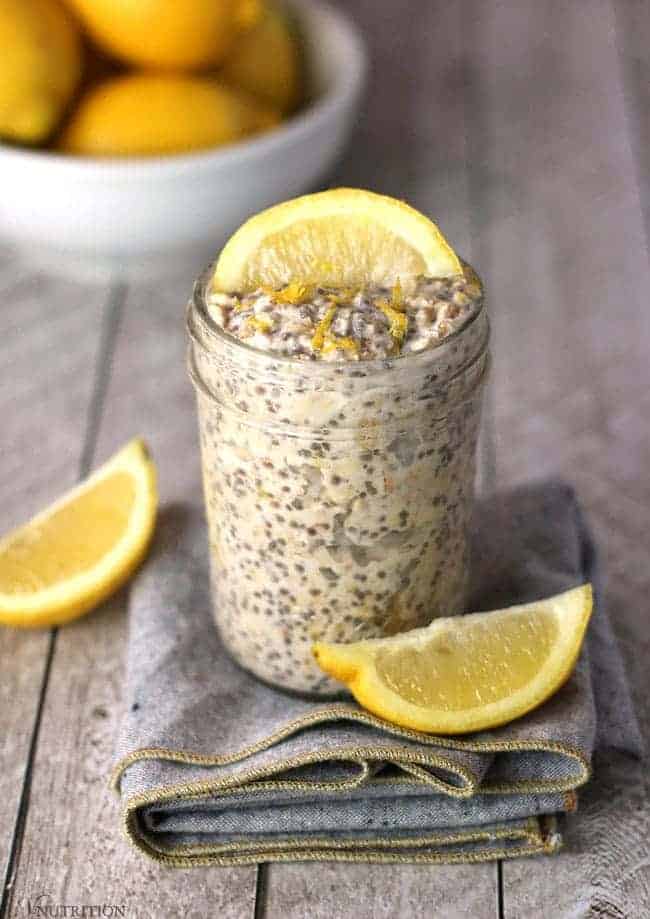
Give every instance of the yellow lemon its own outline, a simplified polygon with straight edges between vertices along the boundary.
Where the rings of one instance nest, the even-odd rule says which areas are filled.
[[[80,79],[82,66],[80,42],[76,26],[69,14],[56,0],[0,0],[0,137],[16,142],[37,143],[45,140],[56,127]]]
[[[270,208],[249,219],[231,238],[222,251],[215,268],[213,287],[224,292],[253,290],[265,283],[279,288],[297,280],[301,283],[343,287],[361,287],[373,283],[388,285],[424,273],[439,278],[463,273],[461,263],[434,223],[418,211],[401,201],[365,190],[340,188],[296,198]]]
[[[197,69],[213,67],[219,64],[238,33],[255,22],[259,14],[259,0],[66,0],[75,9],[90,34],[101,48],[123,60],[140,66],[169,69]]]
[[[273,126],[279,119],[279,115],[236,90],[205,77],[158,74],[132,74],[108,80],[89,90],[74,112],[60,140],[60,148],[66,152],[94,156],[156,155],[190,151],[220,146]]]
[[[142,442],[135,439],[81,484],[27,523],[0,541],[0,623],[17,627],[37,627],[57,625],[78,617],[92,609],[121,586],[133,572],[145,554],[154,528],[157,504],[155,469]]]
[[[222,73],[229,82],[246,90],[284,112],[290,111],[299,103],[301,94],[301,52],[298,38],[286,14],[273,6],[267,6],[258,24],[241,34],[230,50],[223,65]]]
[[[368,640],[346,645],[318,643],[313,648],[317,662],[326,673],[346,684],[359,703],[374,714],[403,727],[439,734],[456,734],[482,730],[506,723],[542,704],[566,681],[575,666],[592,610],[592,588],[588,584],[543,600],[492,612],[436,619],[428,626],[383,639]]]

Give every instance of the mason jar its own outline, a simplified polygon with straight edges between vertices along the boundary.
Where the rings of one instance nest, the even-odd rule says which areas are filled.
[[[212,272],[211,268],[196,282],[187,315],[190,372],[197,394],[204,491],[209,532],[213,614],[225,647],[240,665],[270,685],[312,695],[331,695],[343,688],[320,671],[310,651],[314,641],[347,642],[390,635],[427,624],[435,617],[462,613],[468,570],[468,527],[473,496],[482,389],[488,370],[489,323],[483,302],[465,325],[433,348],[398,357],[370,361],[306,362],[261,351],[225,333],[210,316],[205,294]]]

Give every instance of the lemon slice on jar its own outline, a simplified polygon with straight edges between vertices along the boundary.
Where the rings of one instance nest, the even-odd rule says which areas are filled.
[[[312,649],[318,663],[326,673],[345,684],[362,707],[399,726],[432,733],[458,734],[482,730],[510,722],[540,705],[562,686],[574,669],[592,610],[592,586],[587,584],[546,599],[491,612],[436,619],[428,626],[384,639],[372,639],[349,644],[316,643]]]
[[[296,280],[303,284],[339,287],[362,287],[372,284],[391,286],[398,281],[424,274],[435,277],[446,277],[462,274],[461,262],[433,222],[406,203],[390,197],[359,189],[339,188],[293,199],[274,206],[249,219],[229,240],[219,257],[212,280],[212,289],[224,292],[252,291],[263,284],[281,288]]]
[[[133,440],[88,478],[38,515],[0,541],[0,623],[16,627],[38,627],[58,625],[83,615],[119,588],[133,572],[144,556],[154,529],[157,505],[155,468],[142,441]]]

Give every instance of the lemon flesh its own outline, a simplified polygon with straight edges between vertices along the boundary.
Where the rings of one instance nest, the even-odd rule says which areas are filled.
[[[317,662],[326,673],[346,684],[359,703],[374,714],[401,726],[432,733],[457,734],[486,729],[506,723],[542,704],[566,681],[575,666],[592,610],[592,587],[588,584],[549,598],[496,611],[434,620],[429,626],[388,638],[363,641],[346,645],[318,643],[313,648]]]
[[[134,570],[144,555],[154,528],[157,501],[155,469],[142,442],[135,439],[90,477],[47,509],[0,541],[0,622],[11,626],[32,627],[61,624],[88,611],[116,590]]]
[[[284,286],[295,280],[308,285],[362,287],[370,284],[391,285],[399,280],[403,283],[421,274],[437,277],[447,277],[463,273],[461,263],[434,223],[404,202],[365,190],[340,188],[292,199],[270,208],[249,219],[229,240],[218,259],[212,282],[213,289],[225,292],[251,291],[262,285]]]

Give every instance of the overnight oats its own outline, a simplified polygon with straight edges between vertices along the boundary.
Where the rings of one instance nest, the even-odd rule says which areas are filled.
[[[197,282],[188,313],[191,372],[197,392],[215,620],[226,648],[241,665],[265,681],[289,690],[329,695],[342,688],[319,669],[310,651],[315,641],[346,642],[389,635],[427,624],[434,617],[462,613],[467,570],[467,527],[472,503],[482,386],[487,372],[489,331],[480,282],[469,266],[460,264],[460,272],[443,278],[422,274],[396,278],[391,284],[321,285],[298,279],[241,290],[214,290],[212,270]]]

